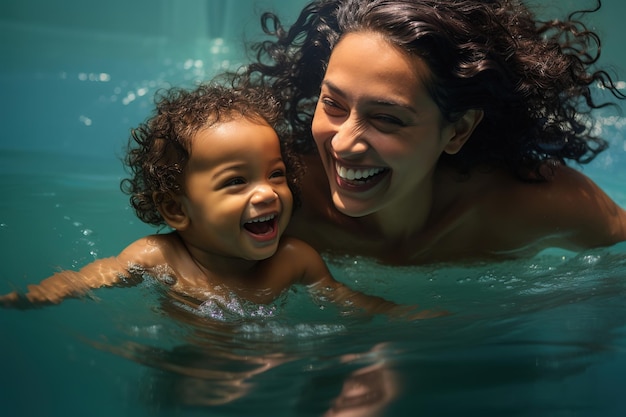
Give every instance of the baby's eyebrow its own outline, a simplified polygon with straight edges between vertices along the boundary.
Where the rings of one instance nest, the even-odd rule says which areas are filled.
[[[227,175],[240,172],[250,168],[250,164],[246,162],[229,162],[222,164],[224,166],[215,172],[214,177],[218,177],[223,175]],[[269,165],[279,164],[279,163],[284,165],[284,161],[281,155],[269,161]]]
[[[246,163],[231,163],[226,165],[215,171],[214,177],[218,177],[224,175],[232,174],[233,172],[237,172],[241,171],[247,167],[249,165]]]

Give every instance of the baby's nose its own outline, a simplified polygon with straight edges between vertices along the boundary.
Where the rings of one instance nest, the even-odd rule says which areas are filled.
[[[251,201],[255,204],[269,203],[273,201],[277,198],[277,194],[271,186],[264,184],[256,187]]]

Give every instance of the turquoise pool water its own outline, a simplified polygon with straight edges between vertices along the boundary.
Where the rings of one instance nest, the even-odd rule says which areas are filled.
[[[321,416],[346,389],[370,386],[370,396],[352,397],[352,401],[374,401],[380,392],[395,393],[383,416],[623,416],[626,379],[626,243],[616,247],[579,253],[551,250],[532,259],[467,267],[451,266],[400,268],[382,268],[360,258],[331,259],[330,265],[337,278],[357,288],[403,303],[445,308],[453,313],[450,317],[418,322],[391,322],[379,317],[369,320],[344,314],[331,306],[314,304],[302,290],[294,289],[271,307],[233,304],[219,314],[209,309],[193,314],[168,302],[161,289],[148,280],[135,288],[96,290],[93,297],[35,311],[0,310],[0,416]],[[119,0],[85,6],[79,1],[48,2],[31,0],[6,2],[0,15],[0,89],[3,93],[0,141],[0,239],[2,251],[1,293],[38,281],[60,268],[76,268],[97,257],[110,256],[135,239],[154,230],[136,220],[118,186],[124,173],[118,159],[130,128],[147,117],[155,89],[170,84],[190,84],[244,60],[241,39],[258,35],[258,11],[272,8],[292,17],[303,1],[169,1],[125,3]],[[626,208],[626,120],[618,112],[603,110],[599,126],[612,148],[583,170]],[[612,0],[593,19],[606,38],[604,63],[626,78],[626,57],[620,50],[622,4]],[[562,2],[563,7],[588,2]]]

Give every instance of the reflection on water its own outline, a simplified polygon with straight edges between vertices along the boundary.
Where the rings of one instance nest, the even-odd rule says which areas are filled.
[[[215,310],[192,309],[171,298],[162,287],[148,281],[135,288],[95,291],[99,301],[67,301],[61,306],[28,313],[32,320],[54,315],[62,325],[50,331],[57,338],[81,341],[75,350],[85,357],[101,357],[96,376],[107,366],[122,367],[135,363],[135,372],[112,378],[98,376],[103,391],[115,392],[123,383],[125,404],[134,404],[133,415],[204,415],[219,416],[242,415],[268,416],[421,415],[618,416],[623,412],[620,389],[626,370],[626,247],[592,251],[580,255],[549,253],[535,259],[469,267],[444,266],[390,270],[360,259],[338,259],[330,262],[338,277],[355,285],[378,289],[394,300],[410,297],[426,306],[444,306],[454,314],[447,317],[411,322],[384,318],[343,315],[332,307],[313,304],[306,291],[292,290],[269,307],[226,302],[220,306],[226,311],[216,319]],[[54,358],[69,367],[79,366],[64,354]],[[121,407],[109,403],[107,412],[119,412]],[[36,346],[22,346],[26,351],[37,352]],[[75,314],[87,315],[82,324]],[[63,382],[62,375],[49,378]],[[18,321],[26,317],[9,316]]]
[[[329,313],[332,306],[311,306],[322,312],[311,322],[284,314],[288,304],[299,306],[312,303],[306,292],[291,291],[271,306],[252,305],[241,300],[214,304],[209,312],[201,306],[194,311],[188,304],[178,302],[160,286],[147,284],[138,291],[148,292],[149,297],[142,296],[160,317],[158,326],[134,326],[117,336],[101,336],[96,340],[86,340],[87,344],[146,366],[137,396],[152,411],[190,410],[207,406],[238,410],[248,415],[259,407],[267,411],[274,410],[272,398],[282,401],[287,391],[291,404],[297,408],[304,407],[298,415],[313,406],[321,412],[329,410],[330,415],[343,415],[347,410],[381,408],[395,396],[387,382],[391,372],[384,367],[386,356],[379,347],[360,353],[354,351],[356,344],[346,343],[350,353],[342,354],[335,343],[348,335],[352,337],[359,334],[348,329],[367,331],[371,319],[362,317],[338,316],[336,312]],[[335,379],[335,387],[325,384],[323,397],[310,404],[306,399],[316,390],[309,380]],[[326,374],[342,368],[341,374]],[[354,368],[354,372],[347,371],[347,364]],[[217,305],[223,311],[216,315]],[[129,323],[121,323],[123,329]]]
[[[412,322],[349,315],[333,306],[316,304],[303,289],[292,289],[270,306],[218,301],[193,308],[179,302],[153,281],[147,280],[137,287],[96,290],[85,300],[67,300],[61,305],[33,311],[0,310],[2,347],[0,404],[8,416],[125,415],[140,416],[287,416],[366,415],[382,410],[380,415],[495,416],[622,416],[626,361],[626,243],[615,247],[576,254],[551,250],[532,259],[470,266],[441,265],[407,268],[384,268],[358,257],[328,260],[334,276],[356,289],[377,294],[398,303],[451,312],[450,316]],[[121,246],[151,231],[135,220],[117,186],[119,180],[108,165],[68,157],[62,170],[46,154],[28,155],[17,152],[5,155],[0,187],[10,199],[0,201],[0,241],[4,250],[2,293],[38,281],[57,268],[76,268],[94,259],[117,253]]]

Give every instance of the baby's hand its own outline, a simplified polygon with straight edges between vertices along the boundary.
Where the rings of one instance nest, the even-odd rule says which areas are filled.
[[[63,298],[54,293],[41,291],[39,287],[35,286],[31,286],[27,295],[16,291],[0,296],[0,307],[4,308],[25,309],[32,309],[51,304],[57,304],[61,302]]]
[[[22,294],[18,293],[16,290],[12,292],[4,295],[0,295],[0,307],[7,308],[23,308],[30,303],[26,297]]]

